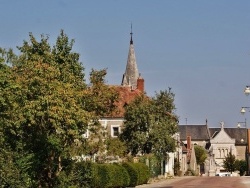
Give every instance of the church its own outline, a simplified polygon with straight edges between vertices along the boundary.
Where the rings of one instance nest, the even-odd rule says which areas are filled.
[[[224,171],[223,165],[223,161],[229,152],[235,155],[237,159],[248,159],[248,167],[250,164],[249,156],[250,150],[249,143],[250,135],[250,131],[244,128],[225,128],[223,123],[220,128],[208,128],[207,119],[205,125],[178,125],[179,130],[175,137],[177,144],[175,153],[169,153],[169,157],[165,162],[165,175],[174,175],[174,159],[177,159],[180,164],[180,170],[183,176],[188,169],[189,169],[207,176],[214,176],[218,173]],[[118,113],[106,117],[102,117],[99,121],[111,138],[116,138],[121,133],[124,120],[124,107],[128,104],[137,96],[145,94],[144,87],[144,80],[138,70],[135,53],[133,38],[132,28],[131,28],[129,48],[125,72],[122,76],[121,85],[112,86],[119,93],[120,99],[117,105],[118,109]],[[196,163],[194,147],[196,144],[206,149],[208,158],[203,166],[202,164],[200,169]]]
[[[117,85],[113,86],[118,93],[120,98],[117,105],[118,109],[118,113],[112,114],[112,116],[103,117],[99,120],[101,124],[107,131],[110,136],[114,138],[119,136],[118,135],[121,133],[121,129],[124,121],[124,106],[128,104],[130,102],[137,96],[145,94],[144,91],[144,80],[139,73],[136,61],[136,59],[133,41],[133,37],[132,28],[131,31],[130,36],[131,34],[129,49],[126,68],[125,72],[122,77],[121,85]]]

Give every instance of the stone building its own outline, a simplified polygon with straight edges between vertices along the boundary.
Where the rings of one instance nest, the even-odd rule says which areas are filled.
[[[230,152],[236,156],[236,159],[243,160],[247,158],[249,151],[249,137],[246,132],[250,133],[246,128],[233,128],[225,127],[223,122],[220,127],[212,128],[208,127],[207,120],[205,125],[179,125],[180,140],[185,146],[187,143],[187,136],[190,136],[192,139],[191,143],[194,145],[199,145],[203,147],[207,150],[207,159],[205,162],[204,166],[201,166],[201,173],[206,175],[213,176],[217,173],[225,171],[223,167],[223,161],[228,154]],[[248,164],[249,166],[249,161]]]

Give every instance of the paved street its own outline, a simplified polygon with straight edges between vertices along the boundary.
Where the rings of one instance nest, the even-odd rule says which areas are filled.
[[[136,188],[249,188],[250,186],[250,177],[177,177],[173,179],[164,180],[151,184],[137,186]]]

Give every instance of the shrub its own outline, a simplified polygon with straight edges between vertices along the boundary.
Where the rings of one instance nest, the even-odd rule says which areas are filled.
[[[93,180],[91,186],[91,187],[96,188],[111,188],[122,187],[126,187],[128,186],[130,181],[128,172],[126,170],[123,166],[116,164],[94,164],[92,169],[93,175],[94,173]]]
[[[145,155],[141,157],[140,157],[139,161],[148,165],[149,167],[150,173],[150,177],[156,177],[161,174],[161,161],[157,156],[150,154],[146,155]]]
[[[139,176],[137,184],[138,185],[144,184],[148,182],[150,176],[150,172],[148,166],[142,163],[135,163],[133,164],[136,169],[138,173],[138,178]]]
[[[92,172],[92,168],[93,164],[91,162],[87,162],[83,161],[84,162],[79,162],[67,161],[67,165],[65,164],[66,167],[61,172],[58,177],[57,180],[57,181],[54,186],[56,188],[58,187],[63,188],[74,188],[81,187],[90,188],[93,177],[92,178],[93,173]]]
[[[134,187],[134,186],[138,185],[139,174],[138,174],[137,170],[133,164],[135,163],[127,162],[125,163],[122,164],[122,165],[127,171],[129,175],[130,179],[129,185],[130,187]]]

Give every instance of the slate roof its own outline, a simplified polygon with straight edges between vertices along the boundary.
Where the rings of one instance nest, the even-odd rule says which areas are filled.
[[[224,128],[225,131],[230,137],[235,139],[237,145],[242,145],[246,144],[247,138],[247,129],[243,128]],[[220,132],[221,128],[209,128],[209,133],[210,131],[211,138],[213,138]],[[245,140],[244,141],[242,144],[241,139]]]
[[[130,43],[128,56],[127,61],[126,69],[124,75],[123,73],[122,84],[120,85],[127,86],[131,86],[133,90],[134,89],[137,88],[137,79],[139,78],[139,74],[137,66],[135,54],[133,42],[132,35],[133,34],[131,30],[131,38]]]
[[[178,126],[180,134],[180,138],[182,141],[188,139],[185,137],[190,136],[191,136],[192,141],[205,141],[209,140],[209,133],[207,125],[180,125]]]

